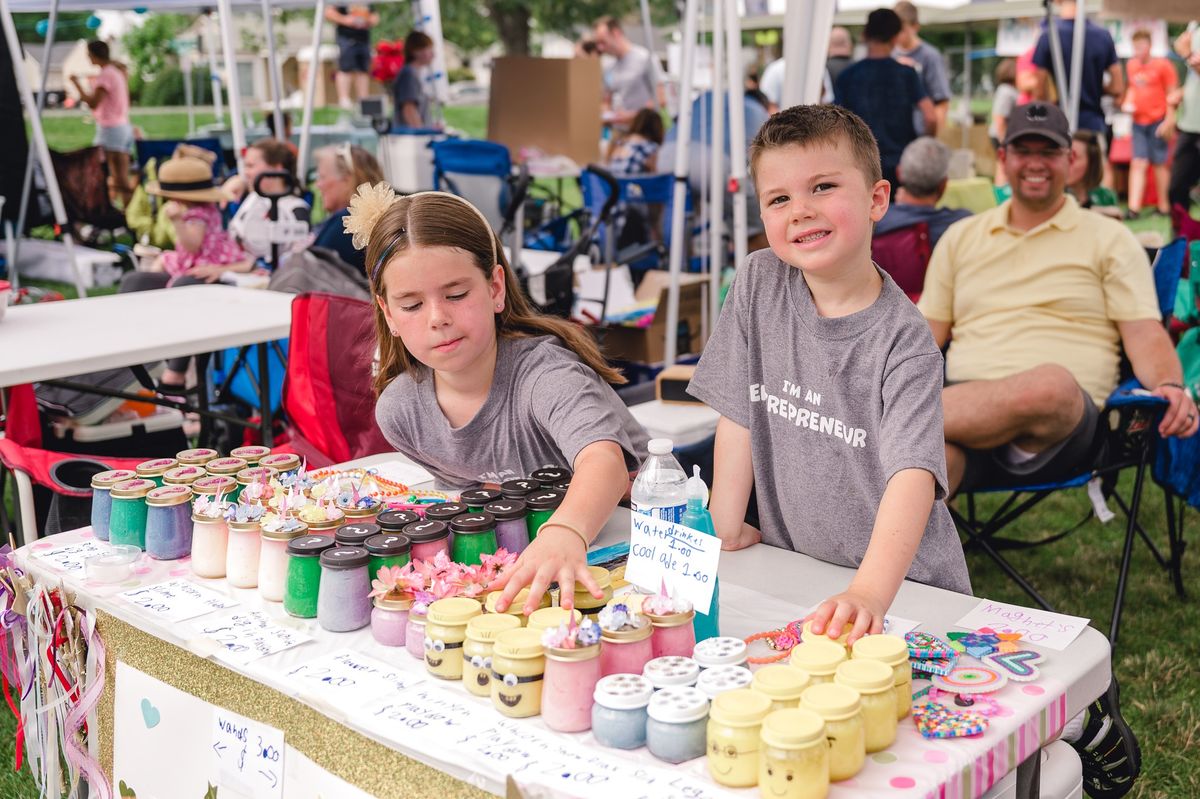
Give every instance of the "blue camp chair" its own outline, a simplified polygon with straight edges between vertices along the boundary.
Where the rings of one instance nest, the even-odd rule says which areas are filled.
[[[1108,638],[1116,646],[1135,535],[1145,542],[1155,560],[1172,578],[1178,596],[1184,597],[1181,571],[1184,540],[1175,516],[1172,495],[1164,486],[1167,502],[1167,552],[1161,552],[1138,521],[1148,467],[1152,464],[1161,440],[1156,429],[1167,404],[1164,399],[1148,394],[1134,378],[1122,382],[1105,403],[1098,426],[1094,466],[1068,479],[1044,484],[1012,486],[989,486],[963,495],[965,513],[951,507],[951,513],[968,546],[977,546],[1041,607],[1052,611],[1050,604],[1022,574],[999,552],[1003,549],[1021,549],[1051,543],[1071,534],[1078,526],[1035,541],[1014,540],[998,535],[1005,527],[1051,495],[1061,490],[1084,487],[1097,478],[1105,495],[1115,500],[1126,519],[1125,538]],[[1171,314],[1187,250],[1186,240],[1179,238],[1159,251],[1152,267],[1160,310],[1165,321]],[[975,493],[1009,493],[1004,502],[986,518],[979,517],[975,502]],[[1127,500],[1115,489],[1120,471],[1133,468],[1135,481]],[[1116,425],[1107,423],[1115,417]]]
[[[590,164],[579,177],[584,206],[592,219],[598,222],[595,246],[600,258],[604,263],[629,266],[634,273],[656,268],[666,268],[671,239],[671,219],[674,201],[674,176],[669,173],[645,175],[617,175]],[[615,185],[618,197],[614,211],[606,215],[603,209],[613,190]],[[688,191],[685,206],[689,229],[691,224],[692,200]],[[697,257],[687,262],[687,269],[699,271],[702,261]]]

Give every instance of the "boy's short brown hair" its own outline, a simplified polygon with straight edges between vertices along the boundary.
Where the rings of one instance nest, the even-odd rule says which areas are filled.
[[[757,184],[756,166],[763,152],[793,145],[807,147],[816,145],[849,146],[853,159],[870,187],[882,179],[881,158],[876,140],[865,122],[851,111],[838,105],[822,104],[818,105],[800,105],[785,109],[770,117],[760,129],[751,144],[749,151],[751,176]]]
[[[1130,40],[1138,40],[1143,39],[1148,41],[1152,40],[1152,36],[1149,30],[1143,29],[1138,29],[1133,32]]]

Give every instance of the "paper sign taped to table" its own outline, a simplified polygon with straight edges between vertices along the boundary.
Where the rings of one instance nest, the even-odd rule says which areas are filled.
[[[256,799],[280,799],[283,795],[284,769],[284,734],[281,730],[215,706],[212,710],[212,753],[219,787]]]
[[[236,601],[217,592],[184,579],[173,580],[120,593],[119,597],[137,606],[152,616],[166,622],[184,621],[213,611],[237,606]]]
[[[32,548],[33,556],[43,560],[55,568],[79,576],[83,575],[85,567],[85,562],[88,558],[111,551],[111,547],[103,541],[93,539],[82,542],[38,550],[38,544],[34,544]]]
[[[358,708],[375,699],[396,694],[425,681],[425,676],[403,671],[384,662],[350,650],[346,649],[327,654],[295,667],[287,672],[288,679],[301,696],[308,695],[339,708]]]
[[[1090,619],[1065,615],[986,599],[982,599],[972,610],[955,623],[959,626],[972,631],[987,627],[997,632],[1020,633],[1024,642],[1040,647],[1061,651],[1065,650],[1088,625]]]
[[[646,590],[657,592],[665,581],[669,594],[687,599],[699,613],[706,613],[710,606],[716,582],[720,555],[720,542],[718,538],[687,527],[634,512],[631,516],[631,534],[629,554],[624,579]]]
[[[414,463],[400,460],[390,460],[372,466],[368,469],[382,478],[411,487],[417,485],[433,481],[433,475],[422,467]]]
[[[221,646],[217,653],[217,657],[239,665],[245,665],[255,660],[312,640],[306,633],[277,624],[264,612],[257,610],[247,610],[239,607],[192,623],[193,635],[214,641]]]
[[[425,684],[408,690],[399,695],[386,697],[370,703],[352,717],[385,739],[423,751],[440,753],[478,724],[476,718],[479,710],[471,706],[477,700],[463,691],[453,692],[433,684]]]

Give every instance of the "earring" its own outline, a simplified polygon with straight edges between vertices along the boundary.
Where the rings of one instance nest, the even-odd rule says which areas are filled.
[[[495,308],[496,312],[498,313],[503,311],[503,304],[497,304]]]
[[[389,331],[392,336],[395,337],[398,335],[397,331],[394,329],[390,329]]]

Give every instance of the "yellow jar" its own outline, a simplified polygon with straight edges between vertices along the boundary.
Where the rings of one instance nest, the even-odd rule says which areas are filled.
[[[504,614],[515,616],[523,627],[526,623],[528,618],[523,614],[523,608],[529,597],[529,588],[523,588],[518,593]],[[496,613],[496,604],[503,592],[499,590],[486,594],[484,608],[487,613]],[[551,608],[551,598],[548,592],[543,594],[542,598],[539,604],[539,608]]]
[[[748,787],[757,784],[759,766],[760,740],[760,726],[771,709],[770,699],[764,695],[747,689],[737,689],[720,694],[712,701],[707,728],[707,762],[709,771],[715,782],[732,787]]]
[[[768,697],[772,702],[771,711],[799,707],[800,696],[812,681],[809,674],[804,670],[794,666],[783,664],[773,664],[761,667],[755,674],[751,685],[752,689]]]
[[[882,663],[873,660],[853,659],[839,665],[835,677],[835,683],[859,691],[865,730],[865,747],[867,754],[884,750],[894,742],[897,731],[897,720],[895,716],[895,696],[892,670]]]
[[[829,683],[810,686],[802,695],[801,708],[814,712],[824,720],[829,748],[829,779],[834,782],[851,778],[862,768],[865,760],[865,730],[859,693],[853,689],[839,684]]]
[[[820,716],[806,709],[785,709],[770,713],[763,722],[761,730],[762,750],[759,760],[758,782],[762,796],[768,799],[825,799],[828,793],[830,778],[829,767],[830,757],[824,721]]]
[[[449,680],[461,680],[463,673],[463,646],[469,621],[483,612],[478,600],[462,597],[452,597],[435,601],[429,607],[425,632],[425,660],[427,671],[434,676]]]
[[[466,628],[466,637],[463,647],[462,681],[467,691],[475,696],[486,697],[490,695],[490,689],[493,648],[496,637],[504,631],[521,628],[521,623],[516,617],[506,614],[496,614],[492,613],[476,616],[469,621]]]
[[[603,594],[602,599],[596,599],[582,583],[576,583],[573,598],[574,608],[586,615],[595,615],[606,606],[613,596],[610,572],[605,568],[597,566],[591,566],[587,567]]]
[[[848,649],[847,640],[853,628],[853,623],[846,623],[841,634],[833,638],[829,637],[829,629],[819,635],[811,631],[813,623],[811,620],[803,624],[801,639],[803,641],[811,641],[815,639],[822,639],[837,643]]]
[[[582,621],[582,613],[578,610],[569,610],[559,607],[550,607],[536,610],[528,618],[526,625],[529,629],[541,631],[558,627],[562,624],[566,624],[569,618],[573,617],[577,625]]]
[[[910,714],[912,702],[912,674],[909,662],[907,643],[902,637],[891,635],[870,635],[860,639],[853,645],[853,658],[879,661],[892,668],[897,718],[902,719]]]
[[[530,717],[540,714],[545,662],[540,631],[524,628],[510,630],[500,633],[493,646],[492,675],[490,690],[493,705],[501,714],[514,718]]]
[[[832,682],[837,666],[848,658],[845,648],[830,640],[817,638],[805,641],[793,648],[789,660],[790,665],[808,673],[812,685]]]

